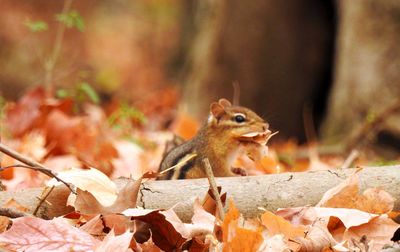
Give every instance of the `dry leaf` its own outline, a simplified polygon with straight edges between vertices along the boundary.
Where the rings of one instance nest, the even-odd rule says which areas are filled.
[[[185,113],[179,113],[176,118],[173,124],[172,129],[174,133],[175,134],[181,137],[186,140],[188,140],[194,137],[197,132],[199,128],[199,122],[189,115]]]
[[[162,250],[155,244],[151,238],[150,239],[142,244],[139,245],[141,248],[143,252],[162,252]]]
[[[103,232],[104,226],[103,221],[101,217],[101,215],[97,215],[91,219],[79,228],[81,230],[92,235],[101,235]]]
[[[328,248],[336,244],[337,243],[332,236],[324,224],[324,223],[319,222],[317,220],[314,224],[309,227],[307,234],[303,237],[298,237],[294,239],[293,240],[298,243],[300,247],[298,251],[322,251],[326,248]]]
[[[69,225],[65,220],[59,218],[48,221],[33,217],[22,217],[13,220],[12,227],[7,231],[1,234],[0,235],[0,245],[7,249],[27,252],[46,251],[93,251],[94,246],[100,242],[90,235],[78,229]]]
[[[152,235],[152,239],[157,246],[163,250],[168,251],[172,251],[177,249],[181,247],[185,241],[182,235],[175,229],[173,224],[168,221],[166,215],[171,219],[171,214],[167,214],[162,211],[158,210],[138,209],[128,209],[123,212],[124,216],[129,216],[133,219],[142,221],[148,224]]]
[[[2,233],[8,229],[8,228],[11,224],[12,223],[9,217],[4,216],[0,216],[0,233]]]
[[[209,213],[203,208],[198,199],[194,201],[194,214],[192,218],[192,224],[186,225],[189,226],[191,230],[190,235],[190,237],[193,237],[197,235],[202,234],[212,233],[214,229],[215,221],[216,221],[215,216]]]
[[[225,252],[236,252],[234,251],[241,252],[250,252],[257,251],[263,241],[263,238],[261,234],[261,230],[257,230],[255,231],[238,227],[236,227],[235,232],[235,234],[229,242],[224,243],[223,250]]]
[[[109,206],[113,204],[117,198],[117,187],[105,174],[98,170],[93,168],[86,170],[75,168],[66,171],[58,173],[58,177],[62,179],[67,182],[72,184],[83,191],[87,191],[91,193],[103,206]],[[68,199],[68,205],[73,206],[75,201],[75,195],[71,193]],[[49,186],[61,184],[54,179],[53,179],[47,183]]]
[[[297,251],[295,250],[291,250],[288,245],[287,243],[287,239],[282,235],[281,234],[279,235],[275,235],[264,240],[264,241],[260,246],[260,247],[258,251],[269,252],[286,252]]]
[[[194,203],[194,214],[192,218],[192,223],[188,224],[189,223],[183,223],[172,209],[165,211],[160,211],[166,218],[182,236],[187,239],[192,238],[196,236],[204,236],[208,234],[212,234],[214,229],[215,221],[215,217],[203,209],[198,199],[196,199]]]
[[[255,251],[259,248],[263,241],[263,237],[261,234],[262,228],[258,226],[255,230],[245,228],[238,224],[238,220],[240,217],[240,213],[235,206],[232,199],[230,202],[228,213],[225,216],[222,226],[223,238],[223,251],[226,252],[230,251],[231,252],[237,251],[240,252],[250,252]]]
[[[386,215],[382,215],[374,218],[369,222],[362,225],[351,227],[344,233],[343,240],[349,240],[351,239],[360,240],[365,234],[370,242],[371,251],[380,251],[385,244],[389,244],[392,237],[396,230],[400,228],[400,225],[395,222]]]
[[[222,224],[222,228],[223,236],[222,240],[224,243],[229,241],[234,234],[230,229],[231,224],[232,225],[236,226],[237,225],[236,223],[240,216],[240,212],[238,210],[235,206],[233,200],[230,200],[229,205],[229,209],[225,216],[224,220]]]
[[[219,216],[217,209],[216,201],[215,200],[212,192],[210,188],[207,192],[207,193],[202,201],[202,208],[209,213],[215,216]],[[225,205],[226,199],[226,193],[223,193],[220,197],[222,204]],[[221,187],[217,187],[218,192],[221,193]]]
[[[357,226],[367,223],[372,219],[376,217],[377,215],[361,211],[356,209],[334,208],[310,207],[297,207],[299,208],[279,209],[276,213],[277,215],[282,216],[286,219],[293,223],[297,223],[305,225],[312,224],[317,218],[324,219],[327,225],[330,217],[337,217],[343,223],[346,228]]]
[[[119,236],[115,236],[114,231],[115,230],[111,230],[101,243],[96,246],[95,252],[120,252],[133,251],[129,248],[133,235],[134,234],[128,231]]]
[[[262,214],[261,219],[261,223],[266,227],[268,231],[271,236],[278,234],[282,234],[288,239],[292,239],[299,236],[303,237],[306,231],[306,227],[304,226],[295,226],[293,225],[282,217],[274,214],[268,211],[266,211]]]
[[[114,178],[123,177],[131,177],[134,179],[138,179],[143,175],[143,171],[140,169],[142,166],[140,161],[140,157],[143,153],[143,149],[136,144],[130,141],[123,140],[121,141],[115,141],[114,145],[118,153],[118,157],[113,159],[112,161],[114,168],[114,170],[111,176]]]
[[[119,214],[107,214],[102,216],[102,218],[106,227],[110,229],[113,229],[116,235],[119,235],[126,232],[128,230],[134,230],[133,226],[133,221],[131,221],[129,217]]]
[[[52,156],[46,159],[43,165],[47,167],[51,167],[51,171],[59,172],[67,170],[71,168],[72,167],[79,167],[82,165],[75,155],[59,155],[57,156]]]
[[[38,123],[41,115],[40,107],[44,101],[45,97],[45,92],[43,88],[37,88],[28,92],[15,104],[9,104],[6,108],[6,112],[7,120],[5,120],[10,131],[14,136],[21,136],[34,127],[34,125]]]
[[[358,209],[362,211],[378,214],[386,213],[390,212],[393,208],[395,199],[388,193],[380,189],[376,188],[370,188],[364,191],[365,192],[361,195],[359,191],[359,179],[357,171],[344,181],[338,185],[332,188],[326,192],[321,200],[316,206],[326,207],[349,208]]]
[[[131,180],[120,190],[115,200],[111,205],[105,206],[97,200],[97,198],[93,196],[93,194],[87,191],[83,191],[78,188],[77,191],[76,199],[73,205],[76,211],[78,211],[83,214],[100,214],[115,213],[119,213],[127,209],[136,207],[137,197],[141,182],[141,179],[135,181]]]

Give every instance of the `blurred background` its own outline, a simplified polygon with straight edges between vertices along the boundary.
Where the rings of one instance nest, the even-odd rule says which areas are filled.
[[[0,0],[0,94],[7,99],[16,99],[33,87],[40,86],[55,90],[63,90],[87,83],[99,93],[103,103],[111,103],[115,100],[124,100],[148,115],[160,118],[155,127],[168,127],[176,114],[181,111],[194,118],[204,118],[211,102],[223,97],[230,99],[240,93],[240,104],[254,109],[268,121],[273,129],[280,131],[278,139],[295,139],[300,143],[317,139],[322,143],[339,144],[349,149],[362,142],[366,142],[380,153],[391,158],[399,157],[400,144],[400,2],[395,0],[380,0],[325,1],[311,0],[279,1],[265,0],[244,1],[236,0],[226,1],[164,0],[128,1],[124,0],[74,1],[27,0],[23,1]],[[234,82],[241,90],[234,93]]]

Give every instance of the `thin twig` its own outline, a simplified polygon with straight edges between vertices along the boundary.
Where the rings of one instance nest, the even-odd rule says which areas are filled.
[[[204,165],[207,176],[210,186],[212,192],[217,204],[217,209],[220,216],[221,220],[224,220],[225,215],[222,203],[215,179],[211,166],[210,162],[209,162],[208,158],[206,158],[202,160],[202,161]]]
[[[4,171],[11,168],[25,168],[30,169],[37,170],[37,168],[31,166],[19,164],[15,164],[13,165],[6,166],[4,167],[0,167],[0,171]]]
[[[35,217],[37,213],[42,204],[44,203],[53,190],[54,190],[55,186],[52,186],[48,191],[43,197],[39,198],[40,200],[38,204],[32,214],[33,214]],[[46,190],[49,188],[44,189]]]
[[[232,84],[233,88],[233,99],[232,101],[233,105],[238,106],[239,106],[240,102],[240,85],[238,81],[236,80],[235,82],[234,80]]]
[[[53,49],[49,58],[45,63],[44,67],[45,69],[45,83],[47,92],[51,92],[52,86],[54,68],[58,60],[62,46],[62,44],[64,37],[66,26],[61,22],[60,22],[57,29],[56,34],[54,45]],[[71,7],[73,0],[65,0],[64,3],[63,8],[61,13],[64,14],[68,13]]]
[[[317,135],[315,127],[314,120],[312,113],[312,107],[308,105],[307,105],[303,107],[303,120],[304,128],[308,146],[308,153],[310,162],[314,161],[319,163],[320,159],[318,151],[318,142]]]
[[[12,208],[6,208],[0,207],[0,216],[4,216],[12,218],[24,217],[25,216],[31,216],[27,213],[25,213]]]
[[[346,159],[343,163],[341,167],[341,169],[345,169],[350,168],[350,167],[353,163],[359,156],[359,151],[358,151],[354,149],[355,150],[352,150],[348,157]]]
[[[28,166],[18,165],[14,166],[17,167],[32,169],[43,173],[48,176],[53,178],[67,186],[72,193],[76,194],[76,192],[71,185],[60,178],[53,172],[49,169],[43,165],[13,150],[7,146],[2,143],[0,143],[0,152],[2,152],[11,157],[27,165]]]

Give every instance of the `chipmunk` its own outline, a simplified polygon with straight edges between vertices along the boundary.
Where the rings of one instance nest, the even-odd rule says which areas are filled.
[[[193,139],[174,148],[165,155],[160,165],[160,175],[159,179],[177,179],[200,178],[207,177],[202,160],[208,158],[215,176],[220,177],[234,176],[243,171],[231,167],[238,155],[245,153],[252,159],[259,159],[265,155],[267,141],[272,136],[267,123],[253,111],[247,108],[239,106],[233,106],[227,99],[221,99],[217,102],[213,102],[210,106],[210,114],[207,121],[197,134]]]

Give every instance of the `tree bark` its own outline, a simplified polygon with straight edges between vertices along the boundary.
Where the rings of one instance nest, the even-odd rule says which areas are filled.
[[[193,42],[192,50],[187,60],[189,66],[189,70],[183,82],[185,86],[184,103],[192,115],[203,117],[208,113],[208,107],[210,103],[222,97],[231,99],[233,95],[232,82],[236,81],[240,84],[241,94],[240,104],[249,107],[265,117],[270,123],[273,128],[279,130],[281,136],[294,136],[304,141],[303,116],[304,105],[316,103],[313,97],[322,89],[329,85],[329,81],[333,40],[333,9],[328,1],[301,0],[293,1],[273,1],[257,0],[248,2],[239,0],[225,1],[201,1],[201,6],[198,10],[197,17],[198,31]]]
[[[317,204],[326,191],[340,183],[353,173],[356,169],[341,169],[339,170],[329,170],[294,173],[288,173],[260,176],[217,178],[217,184],[222,187],[222,193],[226,192],[228,199],[233,198],[235,204],[245,217],[255,217],[262,212],[261,208],[273,211],[279,208],[312,205]],[[148,209],[167,209],[175,206],[174,209],[182,220],[189,221],[192,215],[193,202],[196,197],[203,199],[210,187],[206,179],[197,179],[193,180],[155,181],[146,182],[142,185],[138,199],[138,206]],[[400,174],[398,170],[400,166],[386,166],[388,167],[365,168],[360,172],[361,190],[372,187],[379,187],[390,193],[396,199],[395,210],[400,210]],[[64,207],[69,191],[63,186],[54,191],[47,200],[51,205],[44,203],[41,215],[49,218],[67,213],[72,209]],[[16,192],[0,192],[0,205],[12,198],[24,206],[32,210],[36,207],[38,201],[36,197],[40,196],[42,189],[29,189]],[[117,183],[120,188],[125,184],[127,180],[118,180]]]
[[[324,124],[323,136],[327,142],[345,143],[353,138],[364,124],[368,123],[399,99],[400,95],[400,32],[400,2],[392,0],[375,1],[371,0],[355,0],[351,1],[341,0],[338,4],[339,24],[337,42],[336,67],[333,90],[330,100],[327,118]],[[400,146],[400,116],[398,112],[386,120],[384,124],[379,126],[380,130],[397,139],[395,145]]]

